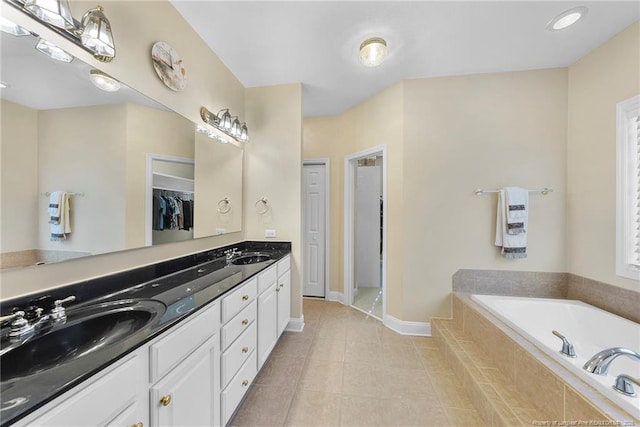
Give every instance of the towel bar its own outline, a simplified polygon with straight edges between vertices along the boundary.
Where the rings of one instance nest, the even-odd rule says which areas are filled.
[[[531,193],[540,193],[544,195],[548,195],[549,193],[553,192],[553,189],[549,188],[543,188],[541,189],[529,189],[528,191]],[[475,194],[479,196],[480,195],[487,193],[497,193],[501,190],[497,189],[475,189]]]

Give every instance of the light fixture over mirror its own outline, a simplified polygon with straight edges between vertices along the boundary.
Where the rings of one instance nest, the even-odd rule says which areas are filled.
[[[110,22],[105,16],[103,7],[99,5],[87,11],[82,17],[80,22],[74,20],[67,0],[27,0],[23,3],[19,0],[5,0],[11,5],[32,15],[41,22],[71,41],[93,54],[96,59],[102,62],[108,62],[112,61],[116,53]]]
[[[32,34],[28,30],[0,16],[0,30],[6,33],[10,34],[14,36],[26,36]]]
[[[37,50],[55,60],[67,63],[73,62],[74,57],[59,47],[41,38],[40,38],[37,43],[35,47]]]
[[[200,114],[203,121],[221,131],[227,135],[240,142],[248,142],[248,129],[245,122],[241,122],[238,116],[231,116],[228,109],[223,109],[218,112],[218,114],[214,114],[205,107],[201,107]]]

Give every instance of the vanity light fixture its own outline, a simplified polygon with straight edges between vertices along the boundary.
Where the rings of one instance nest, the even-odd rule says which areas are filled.
[[[40,37],[35,47],[37,50],[52,58],[52,59],[67,63],[73,62],[74,56],[73,56],[57,46],[41,38]]]
[[[109,92],[115,92],[119,90],[121,86],[119,81],[98,69],[90,70],[89,78],[92,83],[98,88],[104,91]]]
[[[217,117],[217,123],[216,125],[217,127],[226,131],[230,131],[232,127],[232,118],[230,114],[228,109],[223,109],[218,112]]]
[[[552,31],[556,31],[564,29],[576,23],[580,19],[586,15],[588,11],[587,7],[582,6],[570,9],[563,12],[551,20],[546,26],[547,30]]]
[[[241,132],[238,139],[243,142],[248,142],[248,129],[246,123],[243,122],[241,126]]]
[[[240,121],[239,116],[231,116],[228,109],[222,109],[216,114],[212,113],[205,107],[201,107],[200,114],[203,122],[213,126],[225,134],[240,142],[248,142],[248,129],[246,123]],[[216,135],[215,139],[222,143],[228,143],[228,141]]]
[[[0,30],[6,33],[10,34],[14,36],[22,36],[31,35],[31,32],[20,26],[0,16]]]
[[[219,143],[226,144],[229,142],[228,141],[212,132],[212,131],[200,125],[196,125],[196,130],[198,133],[202,133],[206,135],[208,137],[218,142]]]
[[[238,118],[238,116],[234,116],[233,118],[232,125],[230,131],[231,136],[238,139],[242,131],[241,126],[241,124]]]
[[[367,67],[374,67],[380,65],[387,55],[387,45],[385,39],[378,37],[373,37],[365,40],[361,43],[359,51],[359,57],[362,64]]]
[[[82,17],[80,23],[74,20],[69,7],[68,0],[25,0],[22,9],[36,17],[42,22],[76,44],[91,52],[96,59],[102,62],[111,62],[115,56],[115,47],[110,23],[104,14],[104,9],[100,5],[85,12]],[[19,4],[18,0],[13,1]]]

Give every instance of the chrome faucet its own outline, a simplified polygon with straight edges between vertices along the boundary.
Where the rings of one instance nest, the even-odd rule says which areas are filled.
[[[609,366],[614,359],[623,355],[640,361],[640,354],[634,351],[620,347],[615,347],[600,351],[592,357],[584,364],[583,368],[592,373],[599,375],[606,375],[608,372]]]
[[[30,307],[25,311],[20,310],[6,316],[0,317],[0,324],[11,322],[10,327],[9,338],[14,341],[22,339],[34,333],[36,329],[49,325],[62,324],[66,322],[66,313],[65,309],[62,305],[76,300],[76,296],[70,296],[61,300],[54,300],[54,306],[49,314],[42,315],[44,310],[39,307]],[[26,311],[29,311],[28,315]]]
[[[575,351],[573,344],[563,335],[554,329],[551,333],[562,340],[562,348],[559,352],[565,356],[573,358],[577,357]]]
[[[238,251],[237,248],[233,248],[225,251],[226,261],[227,264],[230,264],[232,260],[233,260],[235,256],[240,254],[241,252],[242,251]]]
[[[613,389],[627,396],[634,397],[637,395],[632,384],[632,383],[640,387],[640,378],[634,378],[626,374],[622,374],[617,376],[615,384],[613,385]]]

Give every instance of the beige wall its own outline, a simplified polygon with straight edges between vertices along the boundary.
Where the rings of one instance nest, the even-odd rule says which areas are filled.
[[[291,277],[292,283],[291,308],[291,316],[298,319],[302,312],[302,303],[300,283],[301,271],[301,200],[302,144],[302,88],[300,84],[291,84],[268,87],[246,89],[246,122],[251,123],[250,132],[250,141],[245,148],[245,184],[244,199],[246,208],[244,229],[247,240],[265,240],[265,229],[276,229],[277,241],[291,241],[292,247]],[[258,215],[254,204],[263,197],[267,198],[270,210],[266,215]]]
[[[3,226],[0,232],[0,252],[18,251],[36,248],[38,243],[37,227],[38,221],[38,205],[40,197],[38,193],[38,157],[37,140],[38,136],[37,111],[8,101],[2,100],[0,104],[0,116],[1,120],[0,135],[1,194],[4,202],[0,204],[0,222]]]
[[[568,193],[567,201],[568,217],[568,235],[567,260],[568,272],[636,291],[640,289],[637,281],[616,276],[615,272],[616,166],[616,104],[640,93],[640,22],[632,25],[569,67],[568,161],[567,165]]]
[[[565,69],[505,73],[403,81],[340,116],[308,119],[304,123],[304,158],[330,157],[331,161],[331,290],[342,292],[342,274],[344,157],[349,154],[382,144],[388,144],[388,246],[387,297],[388,313],[402,320],[426,322],[430,317],[450,317],[451,276],[460,268],[487,268],[513,270],[564,271],[565,198],[565,143],[566,137],[567,77]],[[493,244],[495,233],[495,195],[475,196],[474,188],[499,188],[508,185],[517,185],[529,188],[552,187],[556,191],[550,196],[532,196],[528,259],[508,262]]]

